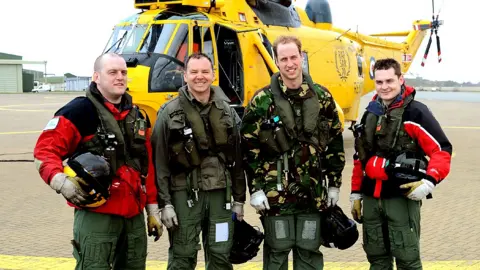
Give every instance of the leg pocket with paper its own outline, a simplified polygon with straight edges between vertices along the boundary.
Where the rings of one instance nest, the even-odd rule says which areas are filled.
[[[313,214],[300,214],[297,216],[296,229],[296,247],[309,251],[316,251],[320,248],[321,242],[321,238],[320,227],[321,219],[320,214],[315,213]]]
[[[209,224],[208,233],[208,248],[211,253],[229,253],[232,247],[233,243],[233,234],[234,230],[233,225],[233,221],[230,217],[226,218],[210,220]]]
[[[294,247],[295,243],[295,223],[293,215],[286,215],[284,216],[266,216],[264,220],[265,220],[265,242],[270,248],[272,252],[277,252],[290,251]]]

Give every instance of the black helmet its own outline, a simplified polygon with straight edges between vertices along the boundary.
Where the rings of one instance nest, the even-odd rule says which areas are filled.
[[[347,217],[339,206],[335,204],[335,206],[327,208],[322,214],[322,225],[321,232],[323,240],[322,245],[329,248],[337,248],[341,250],[347,249],[356,243],[359,237],[359,233],[355,222]]]
[[[245,222],[245,220],[240,221],[235,218],[234,221],[234,226],[233,245],[231,250],[229,259],[232,264],[241,264],[246,262],[257,256],[257,254],[260,248],[259,247],[262,242],[264,238],[264,234],[258,229],[257,229]]]
[[[426,177],[426,170],[428,165],[428,161],[424,158],[418,158],[415,153],[405,152],[399,155],[393,160],[390,161],[386,169],[387,174],[393,178],[404,180],[401,182],[411,182],[418,181]]]
[[[109,189],[111,184],[110,165],[103,157],[88,152],[84,153],[80,153],[74,156],[67,161],[67,166],[64,167],[64,173],[71,177],[78,177],[82,179],[79,183],[81,187],[89,196],[89,198],[93,203],[82,205],[84,207],[98,207],[105,203],[109,196]]]

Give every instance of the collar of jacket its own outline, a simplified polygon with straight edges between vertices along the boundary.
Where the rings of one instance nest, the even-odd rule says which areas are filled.
[[[378,95],[379,94],[375,94],[371,101],[369,103],[366,110],[378,116],[383,115],[390,112],[392,110],[404,106],[405,102],[413,100],[416,92],[414,88],[410,86],[406,86],[405,84],[401,86],[401,91],[400,93],[391,104],[387,107],[384,106],[382,101]]]
[[[311,97],[314,95],[314,91],[310,86],[309,81],[311,81],[311,79],[308,74],[302,73],[302,83],[298,89],[289,89],[285,84],[282,78],[278,72],[278,84],[284,95],[286,97],[289,99],[296,100],[306,99]]]
[[[221,102],[226,101],[224,102],[230,103],[230,100],[225,94],[221,88],[217,86],[211,85],[210,88],[210,92],[209,103],[210,103],[214,102],[217,108],[222,109],[223,107],[221,103]],[[179,92],[180,92],[184,93],[183,94],[191,104],[197,106],[201,103],[195,99],[195,97],[188,90],[188,85],[187,85],[180,87]]]
[[[133,107],[132,98],[126,91],[124,95],[123,95],[118,109],[114,104],[110,102],[102,95],[98,89],[97,85],[95,82],[91,82],[89,89],[89,90],[94,98],[103,103],[103,104],[113,115],[116,120],[123,120],[128,114],[132,108]]]

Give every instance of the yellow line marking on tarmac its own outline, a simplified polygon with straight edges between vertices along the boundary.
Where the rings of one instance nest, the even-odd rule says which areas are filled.
[[[8,135],[25,134],[29,134],[40,133],[43,131],[39,130],[41,131],[24,131],[8,132],[0,132],[0,135]]]
[[[25,109],[15,109],[1,108],[0,106],[0,111],[9,111],[26,112],[49,112],[54,111],[54,109],[48,110],[41,110]]]
[[[63,103],[31,103],[27,104],[20,104],[4,105],[0,105],[0,108],[5,108],[18,107],[33,106],[37,106],[60,105],[65,104]]]
[[[42,257],[26,256],[0,255],[0,268],[11,269],[33,269],[37,270],[52,269],[75,269],[75,259],[71,258]],[[462,260],[457,261],[422,261],[424,270],[458,269],[460,270],[467,269],[480,269],[480,260],[472,260],[468,261]],[[368,269],[368,262],[325,262],[324,269],[342,269],[346,270],[361,269]],[[249,262],[239,265],[234,265],[234,269],[244,270],[251,269],[262,269],[262,262]],[[167,261],[147,261],[147,270],[167,269]],[[199,262],[196,269],[205,270],[205,265],[203,262]],[[292,262],[289,262],[289,268],[292,269]]]
[[[469,129],[480,130],[480,127],[478,126],[442,126],[443,129]]]

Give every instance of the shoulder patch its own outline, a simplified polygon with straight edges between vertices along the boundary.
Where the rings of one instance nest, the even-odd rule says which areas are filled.
[[[177,115],[181,115],[185,113],[184,112],[183,110],[176,110],[169,114],[169,117],[172,118]]]
[[[43,130],[45,131],[48,130],[54,130],[57,126],[59,121],[59,117],[54,117],[56,118],[52,118],[47,124]]]

